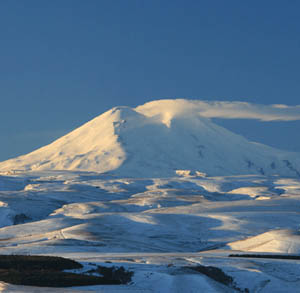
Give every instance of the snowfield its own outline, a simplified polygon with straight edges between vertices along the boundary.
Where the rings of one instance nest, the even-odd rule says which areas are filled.
[[[300,259],[284,259],[229,257],[230,254],[257,254],[300,255],[300,154],[281,151],[250,141],[215,124],[193,106],[195,102],[184,100],[167,100],[159,102],[151,102],[136,108],[118,107],[108,111],[49,145],[23,156],[0,163],[0,254],[28,254],[61,256],[80,261],[86,268],[99,264],[107,266],[120,265],[134,272],[132,284],[116,286],[92,286],[68,288],[39,288],[11,285],[0,282],[0,292],[179,292],[298,292],[300,284]],[[197,265],[212,266],[220,269],[234,280],[233,285],[227,285],[189,268]]]
[[[68,289],[72,292],[79,290],[88,290],[95,292],[184,292],[207,292],[236,292],[236,289],[223,285],[201,274],[185,270],[183,266],[194,266],[198,264],[220,268],[233,278],[239,288],[247,288],[252,292],[296,292],[300,283],[300,260],[292,260],[243,258],[228,258],[231,253],[247,253],[300,254],[299,212],[300,208],[300,183],[299,179],[260,175],[219,177],[187,176],[176,176],[169,178],[124,178],[113,175],[88,172],[57,171],[19,172],[18,174],[0,176],[0,182],[9,182],[9,184],[1,184],[0,197],[1,224],[0,233],[0,254],[26,254],[57,255],[71,258],[81,262],[110,265],[120,264],[136,272],[131,285],[102,287],[98,286]],[[0,292],[32,292],[30,288],[3,284]],[[53,289],[41,289],[34,292],[61,292]]]

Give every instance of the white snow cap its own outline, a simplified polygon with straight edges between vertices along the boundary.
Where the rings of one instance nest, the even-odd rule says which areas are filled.
[[[235,115],[235,118],[248,117],[267,120],[274,119],[293,119],[297,117],[298,106],[294,109],[281,105],[265,106],[265,110],[255,113],[255,109],[260,107],[246,103],[193,101],[181,99],[174,100],[161,100],[150,102],[136,108],[124,107],[115,107],[52,143],[26,155],[0,163],[0,171],[17,170],[74,170],[104,172],[112,172],[117,175],[133,177],[157,177],[172,176],[176,174],[176,170],[189,170],[202,172],[208,175],[261,174],[279,174],[293,176],[300,176],[300,158],[299,154],[280,151],[273,148],[249,141],[243,137],[235,134],[213,123],[207,118],[214,117],[227,117]]]

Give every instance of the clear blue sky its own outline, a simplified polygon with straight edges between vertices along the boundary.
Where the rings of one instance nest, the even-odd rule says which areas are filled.
[[[1,0],[0,8],[0,161],[28,152],[49,142],[114,106],[121,105],[135,106],[157,98],[198,98],[208,100],[236,100],[266,104],[278,103],[291,105],[300,104],[300,1],[296,0],[244,0],[89,0]],[[282,122],[264,123],[253,121],[220,121],[229,128],[256,140],[283,148],[300,151],[300,122]]]

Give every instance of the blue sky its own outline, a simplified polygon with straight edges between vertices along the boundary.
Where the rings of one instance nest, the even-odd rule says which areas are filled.
[[[299,18],[300,2],[291,0],[280,1],[200,0],[164,0],[2,0],[0,4],[0,161],[31,151],[48,143],[92,118],[117,105],[137,106],[151,100],[162,98],[182,98],[231,101],[243,101],[262,104],[280,104],[295,105],[300,104],[300,22]],[[218,120],[217,122],[251,139],[282,148],[300,151],[300,122],[260,122],[253,120]]]

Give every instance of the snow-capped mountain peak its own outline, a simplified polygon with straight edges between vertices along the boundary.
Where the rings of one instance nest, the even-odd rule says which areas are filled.
[[[50,144],[26,155],[0,163],[0,170],[75,170],[105,172],[112,172],[118,175],[141,177],[154,177],[171,176],[175,174],[176,170],[196,170],[212,175],[255,174],[278,174],[294,176],[300,176],[300,160],[298,154],[280,151],[273,148],[252,142],[221,127],[201,115],[201,108],[193,101],[179,99],[177,100],[163,100],[150,102],[136,108],[124,107],[116,107],[104,113]]]

